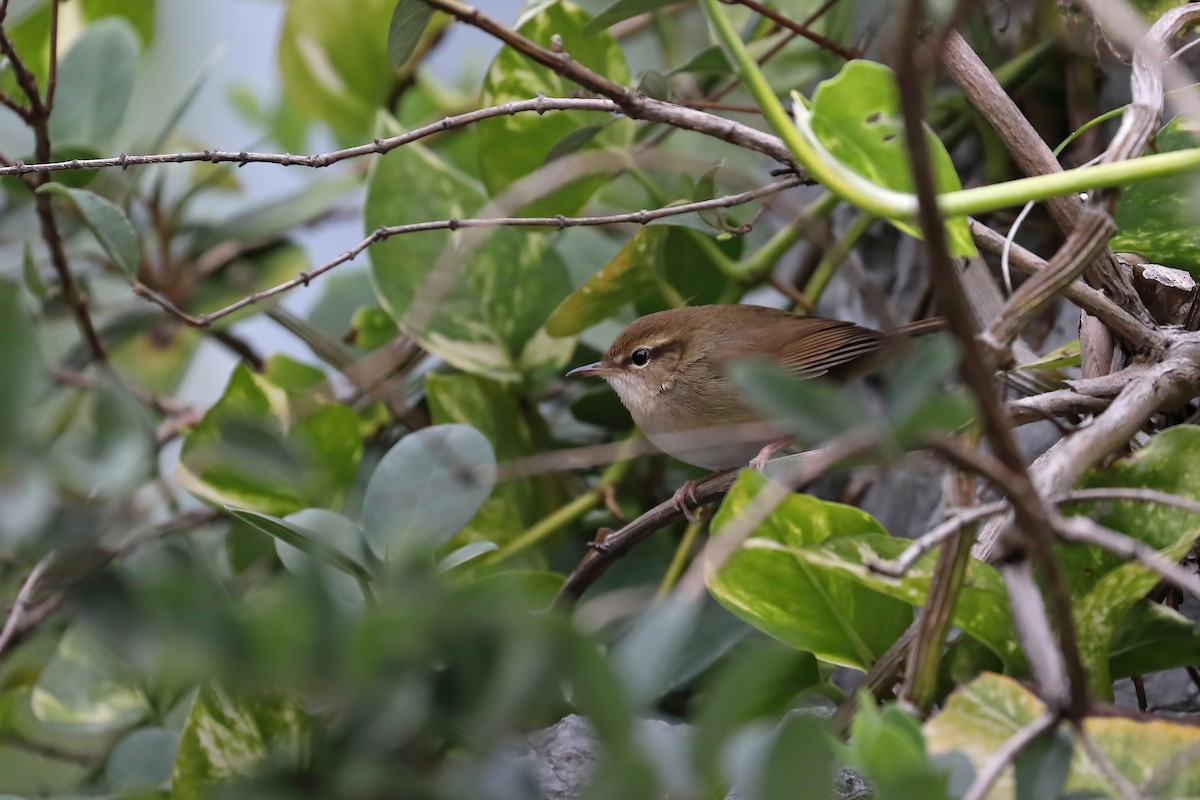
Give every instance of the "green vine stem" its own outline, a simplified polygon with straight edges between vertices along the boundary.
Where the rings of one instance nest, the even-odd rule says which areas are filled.
[[[721,44],[736,67],[740,78],[762,110],[764,117],[801,165],[820,183],[836,195],[869,214],[896,221],[914,221],[918,203],[914,195],[879,186],[846,167],[824,149],[808,127],[804,99],[794,93],[795,120],[790,118],[741,40],[721,11],[719,0],[701,0],[706,14]],[[1052,197],[1123,185],[1200,170],[1200,148],[1192,148],[1009,181],[997,184],[950,192],[939,196],[939,210],[942,217],[977,215]]]

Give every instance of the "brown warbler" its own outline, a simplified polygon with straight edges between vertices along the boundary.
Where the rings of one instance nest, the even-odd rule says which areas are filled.
[[[791,441],[782,430],[756,412],[726,375],[732,362],[746,358],[769,358],[801,377],[849,382],[879,365],[890,339],[937,330],[942,320],[924,320],[885,333],[843,321],[813,316],[798,316],[777,309],[748,305],[712,305],[679,308],[650,314],[633,321],[616,338],[600,361],[572,369],[566,377],[602,376],[616,392],[638,426],[657,448],[690,464],[718,471],[746,465],[761,470],[773,453]],[[683,499],[695,486],[691,480],[674,497],[675,506],[687,512]]]

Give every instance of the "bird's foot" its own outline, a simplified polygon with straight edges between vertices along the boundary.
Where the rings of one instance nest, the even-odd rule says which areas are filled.
[[[791,437],[785,437],[765,445],[749,463],[750,468],[757,471],[763,471],[768,461],[775,452],[787,445],[791,442]]]
[[[699,507],[699,501],[695,494],[695,489],[699,482],[695,480],[688,480],[675,492],[671,500],[672,506],[682,514],[692,524],[699,524],[702,518],[703,509]]]

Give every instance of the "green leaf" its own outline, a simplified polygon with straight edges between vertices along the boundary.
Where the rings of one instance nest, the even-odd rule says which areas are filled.
[[[298,769],[305,760],[309,748],[310,724],[299,704],[291,699],[267,695],[248,700],[234,698],[217,686],[202,687],[194,700],[181,737],[171,779],[171,800],[199,800],[213,795],[216,789],[234,779],[249,776],[268,761]]]
[[[11,43],[35,78],[40,88],[45,89],[48,73],[50,53],[51,2],[40,2],[28,13],[22,15],[14,10],[9,12],[5,27]],[[10,97],[24,98],[23,90],[19,86],[6,59],[4,65],[0,67],[0,90]]]
[[[358,591],[360,582],[368,583],[374,578],[367,566],[362,534],[351,521],[340,515],[320,509],[307,509],[282,519],[248,509],[226,506],[228,513],[276,539],[276,547],[281,561],[289,571],[300,574],[307,568],[306,557],[310,556],[320,562],[326,564],[355,579],[354,590]]]
[[[366,538],[375,555],[384,560],[394,560],[403,556],[408,550],[440,547],[454,537],[474,516],[491,492],[494,479],[495,456],[486,437],[467,424],[437,425],[419,430],[401,439],[380,461],[367,487],[363,503],[362,521]]]
[[[493,198],[518,179],[535,171],[545,163],[553,147],[572,131],[611,121],[611,115],[600,112],[561,111],[543,115],[520,114],[483,120],[477,126],[481,177]],[[530,11],[520,19],[516,32],[547,48],[553,36],[561,37],[562,48],[573,60],[621,85],[629,84],[630,75],[618,43],[607,31],[585,34],[583,29],[589,18],[587,13],[565,0],[554,0]],[[480,105],[491,106],[538,96],[569,97],[575,85],[548,68],[533,63],[512,48],[503,48],[493,61],[485,78]],[[591,195],[610,179],[603,174],[579,180],[531,204],[519,213],[536,216],[571,215],[581,209]],[[629,120],[617,120],[605,128],[587,147],[624,147],[632,141],[633,127]]]
[[[50,119],[50,136],[53,141],[104,147],[109,142],[121,123],[132,92],[136,74],[139,48],[137,35],[125,19],[109,17],[89,25],[62,59],[58,71],[54,109]]]
[[[1078,339],[1073,339],[1060,347],[1052,350],[1033,361],[1017,366],[1017,370],[1038,369],[1056,369],[1064,367],[1079,366],[1081,362],[1080,343]]]
[[[547,450],[545,424],[535,410],[523,410],[519,396],[513,388],[479,376],[430,374],[426,380],[426,391],[432,422],[437,425],[459,423],[469,425],[486,437],[497,462],[503,463],[537,455]],[[462,532],[463,540],[486,540],[504,544],[565,503],[568,499],[558,478],[551,473],[518,480],[505,481],[495,486],[490,496]]]
[[[11,281],[0,281],[0,375],[6,376],[0,394],[0,461],[29,436],[29,413],[35,401],[44,372],[38,357],[36,328],[24,309],[19,287]]]
[[[269,514],[281,515],[316,505],[333,508],[340,504],[356,475],[362,451],[358,416],[346,406],[328,403],[313,394],[291,395],[264,377],[253,374],[242,364],[235,368],[221,398],[185,437],[177,477],[190,492],[211,503],[249,508]]]
[[[1027,746],[1015,759],[1016,800],[1041,800],[1045,798],[1058,798],[1069,771],[1073,752],[1072,740],[1063,731],[1053,730],[1041,735]]]
[[[431,320],[417,335],[422,346],[460,369],[504,381],[531,380],[557,373],[568,358],[574,342],[550,337],[542,328],[549,314],[571,290],[566,267],[543,234],[506,228],[495,231],[464,263],[456,259],[458,273]],[[471,217],[485,203],[482,192],[474,181],[456,171],[425,148],[412,144],[377,160],[368,187],[365,215],[366,230],[415,219]],[[394,237],[370,248],[371,268],[380,302],[407,333],[406,316],[455,235],[447,230]]]
[[[374,349],[382,346],[392,341],[398,335],[399,330],[394,319],[383,309],[377,306],[372,305],[359,307],[354,313],[350,325],[354,345],[361,349]]]
[[[76,207],[108,257],[129,279],[136,279],[141,256],[139,239],[132,225],[121,208],[104,198],[84,189],[73,189],[59,183],[52,182],[43,185],[37,191],[50,193],[68,198]]]
[[[180,739],[180,733],[163,728],[144,728],[130,732],[116,745],[108,758],[105,770],[105,783],[110,791],[122,796],[140,790],[164,788],[171,777],[176,753]]]
[[[825,149],[842,163],[877,184],[901,192],[913,192],[911,172],[904,136],[897,88],[892,71],[882,64],[855,59],[847,63],[835,77],[819,84],[812,98],[811,117],[813,131]],[[925,129],[935,185],[938,193],[961,190],[961,184],[945,146],[932,131]],[[952,256],[974,256],[976,251],[965,217],[946,220],[947,243]],[[920,239],[919,227],[911,223],[892,222],[896,227]]]
[[[1113,765],[1148,797],[1185,797],[1200,791],[1200,765],[1194,757],[1200,744],[1200,728],[1160,719],[1145,723],[1117,717],[1086,718],[1084,728]],[[925,737],[931,753],[963,752],[978,774],[1007,739],[1034,721],[1045,710],[1041,701],[1012,678],[987,673],[954,692],[925,727]],[[1076,746],[1063,793],[1094,791],[1106,797],[1111,795],[1111,784]],[[988,798],[1014,797],[1013,769],[1004,770]]]
[[[444,572],[457,568],[486,554],[498,550],[498,545],[489,541],[476,541],[463,546],[453,551],[440,561],[438,565],[438,570]]]
[[[393,11],[388,28],[387,45],[389,61],[394,69],[400,70],[412,55],[434,12],[434,8],[422,0],[398,0]]]
[[[63,635],[52,659],[45,667],[31,695],[31,708],[40,721],[86,731],[109,731],[128,727],[143,719],[150,711],[147,699],[122,665],[88,633],[79,627],[72,627]]]
[[[378,111],[382,109],[394,84],[396,74],[389,59],[389,37],[382,33],[389,30],[396,0],[369,0],[331,5],[323,0],[292,0],[287,4],[277,55],[286,100],[311,118],[327,122],[343,145],[369,138]]]
[[[734,363],[729,370],[729,377],[749,402],[770,419],[779,421],[784,424],[807,444],[818,444],[859,427],[873,417],[844,389],[822,379],[802,379],[776,363],[760,359],[746,359]]]
[[[212,313],[250,294],[294,278],[308,269],[311,263],[306,249],[295,242],[284,240],[239,256],[210,275],[197,287],[188,304],[190,310],[198,314]],[[217,326],[226,327],[238,321],[257,314],[272,306],[273,301],[269,300],[249,306],[218,320]]]
[[[896,640],[912,620],[912,611],[905,603],[872,592],[851,579],[812,568],[795,557],[791,550],[825,542],[831,538],[868,533],[885,534],[877,521],[859,509],[822,501],[806,495],[789,495],[767,518],[717,574],[707,574],[708,589],[721,604],[758,629],[794,647],[808,651],[825,661],[865,670]],[[760,473],[742,472],[712,521],[718,537],[750,506],[767,481]]]
[[[291,395],[308,392],[321,386],[325,380],[325,374],[319,369],[291,358],[283,354],[275,353],[266,359],[262,373],[262,378]]]
[[[1193,622],[1169,607],[1143,599],[1132,606],[1114,632],[1109,654],[1109,671],[1113,680],[1200,664],[1200,633]]]
[[[593,140],[610,123],[604,123],[584,127],[569,132],[556,142],[550,149],[545,158],[543,165],[548,164],[558,159],[577,152]]]
[[[902,578],[892,578],[872,571],[869,565],[894,560],[907,548],[909,541],[875,533],[830,537],[822,543],[788,549],[792,558],[808,567],[814,573],[852,580],[866,588],[915,606],[923,606],[938,557],[935,552],[927,553]],[[989,565],[973,560],[968,563],[967,577],[955,607],[954,624],[986,646],[1012,669],[1021,669],[1026,661],[1015,637],[1005,587],[998,573]]]
[[[662,250],[670,229],[664,226],[649,226],[638,229],[614,257],[580,287],[562,301],[550,316],[546,324],[549,335],[562,337],[575,335],[612,316],[624,306],[644,295],[657,290],[656,274],[662,262]]]
[[[672,4],[673,0],[617,0],[599,12],[585,24],[582,30],[584,35],[589,36],[604,31],[616,23]]]
[[[22,274],[25,287],[33,297],[40,300],[45,298],[49,291],[39,272],[33,254],[31,242],[27,239],[23,244]]]
[[[1119,232],[1110,240],[1114,250],[1138,253],[1149,261],[1187,270],[1195,277],[1200,277],[1200,214],[1197,203],[1200,198],[1195,180],[1185,173],[1133,183],[1123,190],[1114,217]],[[1151,149],[1159,153],[1200,147],[1200,136],[1183,117],[1175,117],[1159,131]]]
[[[156,3],[152,0],[81,0],[81,8],[84,18],[91,21],[111,16],[121,17],[131,25],[138,35],[142,45],[149,45],[154,37],[156,22]]]

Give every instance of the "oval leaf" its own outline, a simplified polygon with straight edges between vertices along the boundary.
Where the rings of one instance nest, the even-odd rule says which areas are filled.
[[[912,611],[905,603],[876,593],[843,576],[806,565],[795,558],[791,551],[842,536],[885,532],[876,520],[859,509],[792,493],[776,508],[717,574],[706,574],[709,591],[722,605],[747,622],[776,639],[832,663],[867,670],[903,632],[913,619]],[[767,481],[760,473],[745,471],[740,475],[712,521],[717,537],[750,506]]]
[[[398,0],[393,11],[388,30],[387,44],[389,61],[394,69],[402,68],[414,51],[434,12],[434,8],[423,0]]]
[[[480,432],[466,424],[436,425],[417,431],[403,438],[381,459],[368,485],[363,502],[363,524],[367,541],[376,556],[386,560],[396,560],[408,549],[437,548],[444,544],[467,525],[491,492],[495,463],[492,446]]]
[[[136,74],[139,47],[136,33],[124,19],[109,17],[90,24],[63,58],[58,71],[54,108],[50,121],[50,134],[53,141],[102,146],[107,144],[121,123],[132,92]]]
[[[43,670],[31,697],[31,706],[36,717],[42,721],[89,731],[113,730],[129,726],[143,719],[150,710],[147,699],[123,666],[89,634],[77,627],[72,627],[63,635],[53,657]]]
[[[139,242],[135,230],[121,208],[106,199],[87,190],[67,187],[59,183],[52,182],[43,185],[37,191],[55,194],[68,198],[76,207],[108,257],[129,279],[136,279],[141,255]]]

